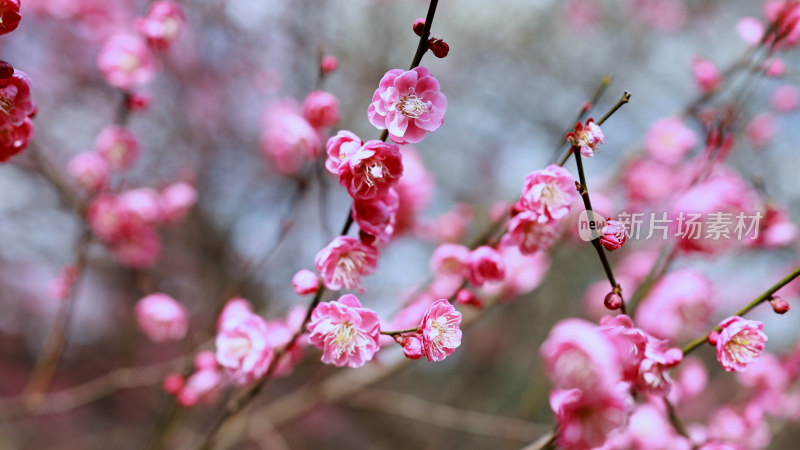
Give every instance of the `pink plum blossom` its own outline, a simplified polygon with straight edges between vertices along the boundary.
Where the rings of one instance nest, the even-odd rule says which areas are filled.
[[[247,317],[248,315],[253,313],[251,303],[242,297],[233,297],[226,303],[217,320],[217,328],[220,329],[224,326],[225,322],[231,321],[233,323],[240,321]]]
[[[19,70],[14,70],[12,75],[6,78],[0,79],[0,125],[5,125],[9,123],[17,127],[23,124],[35,111],[35,106],[31,94],[31,82],[27,74]]]
[[[599,125],[597,125],[591,117],[583,124],[579,122],[575,125],[575,130],[565,136],[572,146],[578,148],[583,156],[588,158],[593,157],[597,145],[604,143],[604,135]]]
[[[651,156],[662,162],[669,164],[673,164],[678,162],[698,143],[698,139],[694,131],[687,127],[680,118],[674,117],[667,117],[652,124],[646,133],[644,139],[644,144],[645,148]]]
[[[162,248],[161,239],[153,226],[134,226],[125,228],[126,232],[116,240],[111,243],[111,251],[115,259],[124,266],[137,269],[143,269],[152,267],[157,261],[161,254]]]
[[[125,170],[131,168],[138,158],[140,152],[138,140],[134,134],[127,128],[117,125],[109,125],[102,130],[95,140],[95,151],[101,155],[106,159],[111,170]]]
[[[109,176],[109,169],[107,161],[102,156],[95,152],[86,152],[75,155],[70,161],[67,167],[67,170],[80,187],[86,191],[92,193],[99,191],[105,187]]]
[[[234,383],[238,385],[244,385],[259,379],[265,375],[274,357],[274,350],[270,345],[268,339],[268,327],[264,319],[254,313],[243,313],[231,317],[221,322],[216,338],[216,355],[218,364],[225,369]]]
[[[750,46],[753,46],[760,42],[764,34],[764,25],[757,18],[751,17],[744,17],[737,22],[736,26],[736,30],[741,39]]]
[[[97,64],[107,83],[112,86],[124,90],[131,90],[147,83],[153,79],[158,68],[156,60],[144,40],[137,36],[126,34],[118,34],[111,37],[102,48],[97,60]]]
[[[706,276],[701,273],[691,269],[681,269],[667,274],[653,286],[650,292],[642,301],[636,311],[635,322],[644,330],[656,337],[663,339],[673,339],[692,336],[705,330],[709,325],[708,320],[716,310],[717,306],[713,286]]]
[[[320,282],[318,276],[310,270],[306,269],[302,269],[295,273],[292,279],[293,288],[298,295],[307,295],[315,293],[318,291]]]
[[[627,237],[625,226],[619,221],[609,219],[601,231],[603,234],[600,238],[600,243],[606,250],[611,251],[618,249],[625,244]]]
[[[686,5],[680,0],[631,0],[631,7],[633,10],[634,20],[643,24],[667,31],[675,31],[680,29],[686,21],[688,16],[688,11]]]
[[[772,77],[782,77],[785,73],[786,67],[783,59],[775,57],[767,60],[764,64],[764,68],[766,71],[766,75]]]
[[[312,311],[311,319],[307,326],[309,333],[308,339],[310,343],[323,351],[321,362],[338,366],[360,367],[371,360],[380,347],[379,339],[380,327],[378,315],[375,311],[363,307],[355,295],[347,294],[334,301],[321,303]]]
[[[160,196],[158,192],[151,188],[139,188],[123,191],[117,198],[117,207],[119,212],[129,220],[136,224],[141,224],[152,225],[160,222],[162,217],[160,205]]]
[[[501,243],[506,246],[517,246],[522,254],[527,255],[531,255],[541,250],[546,251],[550,248],[556,237],[557,230],[552,221],[542,223],[539,220],[539,214],[532,211],[525,210],[515,215],[511,220],[509,224],[508,231],[503,237]]]
[[[290,175],[298,173],[306,162],[319,156],[322,150],[322,137],[302,115],[299,106],[292,100],[283,99],[275,102],[266,108],[263,118],[263,124],[264,130],[261,137],[261,146],[262,152],[280,173]]]
[[[599,447],[605,443],[608,436],[612,431],[625,425],[632,405],[625,388],[626,384],[622,384],[618,387],[609,391],[592,389],[583,390],[578,388],[563,390],[553,390],[550,394],[550,404],[558,422],[557,443],[560,448],[573,449],[582,449]]]
[[[550,258],[548,252],[539,252],[533,255],[523,255],[516,246],[500,247],[499,251],[503,259],[505,267],[505,276],[501,282],[483,285],[480,292],[485,295],[499,295],[500,300],[511,301],[534,290],[542,281],[550,265]]]
[[[645,357],[645,351],[650,338],[645,332],[635,327],[633,322],[630,317],[624,314],[621,314],[613,317],[605,316],[601,319],[598,329],[601,332],[608,338],[615,347],[622,371],[622,378],[624,381],[635,382],[639,375],[639,368],[642,361]]]
[[[762,113],[752,118],[745,130],[745,135],[754,147],[764,147],[769,144],[769,143],[777,131],[777,127],[775,121],[775,117],[769,113]]]
[[[595,391],[612,391],[622,378],[623,369],[616,344],[605,332],[595,325],[583,320],[571,318],[558,322],[551,330],[547,338],[540,348],[540,354],[544,362],[545,369],[556,387],[560,389],[569,389],[576,388]]]
[[[635,385],[642,391],[661,396],[665,396],[669,394],[672,385],[672,381],[669,376],[667,370],[675,366],[681,362],[683,358],[683,353],[679,348],[669,347],[668,342],[654,338],[650,335],[644,353],[644,357],[639,366],[639,373]]]
[[[422,142],[426,133],[438,130],[442,125],[447,107],[447,100],[440,90],[439,83],[425,67],[417,67],[408,71],[397,69],[390,70],[382,78],[368,109],[368,118],[375,127],[382,130],[387,129],[391,140],[399,144]]]
[[[339,182],[342,187],[346,188],[352,198],[369,199],[376,197],[395,185],[403,173],[402,159],[399,148],[395,145],[376,140],[370,140],[340,165],[338,170]]]
[[[703,93],[710,93],[716,91],[722,80],[722,78],[716,66],[709,60],[699,57],[695,57],[692,62],[692,69],[695,81]]]
[[[771,96],[771,105],[774,110],[778,112],[789,112],[798,108],[800,104],[800,94],[795,86],[790,84],[786,84],[778,87],[773,92]]]
[[[160,293],[155,293],[144,297],[137,302],[135,309],[135,315],[139,329],[154,342],[175,341],[182,339],[186,335],[188,328],[188,313],[185,307],[170,296]]]
[[[177,182],[168,186],[161,191],[158,200],[158,206],[160,210],[162,221],[169,224],[176,224],[181,222],[191,208],[197,201],[198,196],[195,187],[191,184],[184,182]]]
[[[224,378],[222,373],[218,368],[206,369],[196,371],[186,379],[182,387],[176,396],[178,402],[181,406],[188,407],[194,406],[201,402],[210,401],[214,400],[215,394],[224,383]]]
[[[462,316],[446,299],[438,299],[432,303],[420,322],[419,329],[422,339],[423,353],[429,361],[440,361],[454,353],[461,343],[462,334],[460,327]]]
[[[438,277],[454,278],[458,280],[456,284],[459,284],[467,277],[469,270],[468,264],[470,256],[470,249],[465,246],[458,244],[445,243],[438,246],[432,255],[429,266],[431,271]]]
[[[717,359],[725,370],[729,372],[743,372],[753,363],[757,361],[760,355],[764,350],[767,337],[763,332],[763,323],[742,318],[738,316],[732,316],[722,321],[719,325],[721,330],[717,339],[716,345]]]
[[[178,38],[186,25],[186,19],[185,14],[180,4],[172,1],[165,1],[161,0],[151,4],[145,17],[141,18],[136,21],[136,27],[137,31],[147,38],[148,41],[152,46],[161,50],[165,50],[171,46]]]
[[[422,336],[418,333],[409,334],[401,335],[396,337],[397,342],[402,346],[404,355],[410,359],[416,360],[421,358],[423,354],[423,347]]]
[[[526,177],[519,204],[522,209],[532,211],[538,215],[538,220],[543,223],[553,219],[561,219],[567,215],[571,204],[578,196],[575,186],[575,180],[568,170],[551,163],[547,168],[529,173]]]
[[[467,275],[469,282],[474,286],[479,287],[488,282],[498,282],[503,280],[505,276],[505,264],[501,255],[496,249],[485,245],[477,248],[471,252],[467,261],[468,270]]]
[[[361,282],[361,277],[371,274],[377,269],[378,259],[378,251],[375,247],[364,244],[354,237],[348,236],[340,236],[335,238],[315,256],[315,268],[322,276],[324,285],[329,289],[333,290],[357,288]]]
[[[346,130],[341,130],[329,139],[326,144],[326,151],[328,156],[325,163],[326,170],[337,176],[339,172],[339,166],[353,155],[359,151],[363,144],[363,141],[358,136],[351,132]]]
[[[303,112],[304,116],[311,126],[318,129],[331,127],[339,121],[340,116],[338,99],[332,93],[321,91],[312,91],[305,99],[303,103]]]
[[[393,187],[389,189],[373,198],[367,199],[355,198],[352,207],[352,215],[354,220],[362,232],[372,236],[384,243],[389,242],[394,232],[394,227],[396,220],[396,215],[399,208],[399,197]]]

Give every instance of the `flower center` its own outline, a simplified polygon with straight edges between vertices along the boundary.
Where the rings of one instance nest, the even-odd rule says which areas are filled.
[[[18,87],[14,85],[10,85],[0,90],[0,110],[10,115],[12,110],[14,106],[14,101],[18,93]]]
[[[357,287],[360,281],[360,272],[361,268],[364,264],[364,255],[358,252],[342,255],[337,262],[333,274],[333,279],[338,282],[347,289],[351,289]]]
[[[425,102],[416,96],[412,87],[407,94],[400,99],[399,111],[404,115],[411,118],[418,118],[423,114],[429,111],[432,105],[432,102]]]
[[[251,343],[249,339],[242,337],[237,337],[229,340],[228,345],[228,350],[230,354],[234,356],[235,359],[240,360],[244,358],[250,351],[251,347]]]
[[[351,355],[355,353],[356,348],[366,345],[367,339],[361,331],[354,327],[352,323],[346,322],[337,326],[336,330],[334,332],[334,351],[337,358],[343,355]]]
[[[565,203],[564,194],[558,187],[551,184],[546,184],[542,190],[541,197],[544,202],[549,205],[560,205]]]

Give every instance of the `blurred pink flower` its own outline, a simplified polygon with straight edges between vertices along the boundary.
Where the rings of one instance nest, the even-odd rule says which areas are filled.
[[[222,321],[216,337],[216,353],[217,361],[221,367],[225,368],[234,383],[238,385],[244,385],[257,380],[265,375],[274,357],[274,351],[268,341],[268,327],[264,319],[253,313],[236,314]]]
[[[303,112],[306,119],[313,127],[318,129],[331,127],[339,121],[340,116],[338,99],[332,93],[321,91],[312,91],[305,99],[303,103]]]
[[[686,6],[682,0],[632,0],[630,6],[633,10],[634,20],[638,21],[646,25],[652,26],[667,31],[675,31],[683,27],[688,17],[688,11]]]
[[[441,127],[447,107],[447,100],[440,90],[439,83],[425,67],[417,67],[408,71],[397,69],[391,70],[384,75],[368,109],[368,119],[378,129],[388,129],[389,137],[395,142],[400,144],[421,142],[427,132],[434,132]]]
[[[652,124],[646,133],[644,139],[644,145],[649,154],[660,161],[669,164],[673,164],[678,162],[697,144],[698,139],[694,131],[687,127],[680,118],[674,117],[667,117]]]
[[[768,21],[773,24],[775,29],[774,33],[779,39],[774,44],[775,48],[780,48],[784,46],[792,46],[800,42],[800,4],[794,1],[774,0],[763,3],[764,14]]]
[[[644,353],[644,357],[639,366],[639,373],[635,384],[639,390],[660,396],[664,396],[668,395],[672,386],[672,382],[667,371],[681,362],[683,358],[683,354],[680,348],[669,347],[668,342],[650,336]]]
[[[339,165],[338,173],[340,185],[346,188],[352,198],[368,199],[376,197],[395,185],[403,173],[402,159],[399,148],[395,145],[376,140],[369,140],[362,147]]]
[[[494,248],[485,245],[477,248],[471,252],[467,261],[467,277],[470,283],[475,287],[479,287],[488,282],[498,282],[503,280],[505,276],[505,264],[500,253]]]
[[[315,267],[322,277],[324,285],[330,290],[353,289],[359,287],[362,277],[373,273],[377,269],[378,259],[378,251],[375,247],[364,244],[354,237],[348,236],[339,236],[334,239],[315,256]]]
[[[655,284],[648,295],[643,299],[636,311],[635,322],[644,330],[655,337],[672,340],[692,336],[705,330],[710,325],[709,319],[716,310],[717,306],[713,287],[710,281],[701,273],[691,269],[683,269],[668,273]]]
[[[135,309],[135,314],[138,327],[144,334],[154,342],[177,341],[182,339],[187,334],[189,321],[188,312],[184,306],[168,295],[161,293],[154,293],[144,297],[137,302]]]
[[[777,87],[773,92],[771,96],[771,105],[774,110],[780,112],[789,112],[795,109],[797,109],[800,104],[800,94],[796,86],[789,84],[788,84]]]
[[[162,190],[159,196],[158,201],[162,221],[169,224],[176,224],[181,222],[191,208],[197,201],[198,196],[195,187],[191,184],[184,182],[175,182]]]
[[[588,388],[584,389],[576,388],[565,390],[553,390],[550,394],[550,405],[555,414],[558,425],[557,444],[560,448],[573,449],[583,449],[599,447],[605,443],[608,436],[612,431],[625,425],[633,403],[626,391],[627,384],[623,383],[618,387],[608,390]]]
[[[338,366],[360,367],[372,359],[374,355],[380,348],[379,337],[380,328],[378,315],[375,311],[363,307],[355,295],[347,294],[334,301],[321,303],[314,309],[307,327],[309,331],[308,339],[310,343],[323,351],[321,361],[326,364],[332,364]]]
[[[721,329],[716,344],[717,359],[725,370],[729,372],[741,372],[746,370],[748,366],[756,361],[764,350],[767,337],[763,332],[763,323],[761,322],[744,319],[738,316],[732,316],[722,321],[719,325]]]
[[[615,347],[621,365],[623,381],[635,382],[638,378],[640,365],[645,356],[645,350],[649,341],[649,336],[643,331],[635,327],[633,322],[630,317],[624,314],[614,316],[604,316],[601,320],[598,329],[601,332],[608,338]]]
[[[575,125],[574,131],[567,133],[566,138],[573,147],[578,147],[582,155],[588,158],[593,157],[596,147],[604,142],[604,135],[599,125],[597,125],[591,117],[583,124],[579,122]]]
[[[103,189],[107,184],[109,173],[109,167],[106,159],[96,152],[85,152],[76,155],[71,159],[67,167],[68,172],[81,188],[90,193],[94,193]]]
[[[140,225],[136,226],[124,227],[125,233],[120,236],[111,242],[111,251],[116,260],[122,265],[130,268],[143,269],[152,267],[157,261],[161,254],[162,248],[161,239],[153,226]]]
[[[576,190],[574,177],[565,169],[554,164],[550,164],[547,168],[529,173],[526,177],[519,204],[522,209],[532,211],[538,215],[538,220],[543,223],[553,219],[561,219],[567,215],[571,204],[578,195]]]
[[[710,93],[716,91],[722,80],[721,76],[716,66],[709,60],[699,57],[695,57],[692,61],[692,69],[695,81],[703,93]]]
[[[461,343],[462,334],[460,327],[462,316],[446,299],[438,299],[431,304],[420,322],[419,329],[422,339],[423,353],[429,361],[440,361],[454,353]]]
[[[355,134],[347,130],[340,130],[336,135],[329,138],[326,144],[326,151],[328,156],[325,163],[326,169],[334,175],[338,175],[340,165],[345,162],[362,147],[363,141]]]
[[[136,21],[136,27],[137,31],[147,38],[148,43],[154,47],[161,50],[166,50],[171,44],[175,42],[183,30],[186,24],[186,17],[181,5],[172,1],[165,1],[161,0],[151,4],[145,17],[141,18]]]
[[[107,41],[98,55],[97,64],[108,85],[127,91],[145,84],[153,79],[158,68],[157,61],[144,41],[138,36],[126,34],[116,34]]]
[[[750,46],[753,46],[760,42],[764,34],[764,25],[757,18],[751,17],[744,17],[737,22],[736,26],[736,30],[742,40]]]
[[[283,99],[271,104],[265,111],[263,118],[263,124],[264,130],[261,137],[261,148],[263,153],[280,173],[288,175],[296,174],[303,166],[306,161],[318,157],[322,151],[322,137],[301,114],[299,106],[292,100]]]
[[[307,295],[316,293],[319,289],[320,281],[317,274],[307,269],[302,269],[295,273],[292,279],[292,284],[295,292],[299,295]]]
[[[430,269],[436,278],[453,278],[457,280],[456,284],[460,284],[467,277],[469,270],[468,263],[470,256],[470,249],[465,246],[458,244],[444,243],[437,247],[432,256],[429,265]]]
[[[181,389],[176,396],[179,404],[184,407],[191,407],[206,401],[210,402],[214,400],[215,394],[223,384],[223,373],[218,369],[208,369],[198,370],[187,378]]]
[[[118,210],[122,216],[131,222],[130,225],[135,226],[140,224],[149,225],[153,225],[161,222],[162,214],[160,204],[160,196],[158,192],[151,188],[142,188],[130,189],[122,192],[118,195],[116,201]]]
[[[546,251],[550,248],[556,237],[557,231],[552,221],[543,223],[539,221],[539,216],[536,212],[525,210],[515,215],[511,220],[508,227],[508,231],[503,237],[501,243],[505,246],[517,246],[523,255],[532,255],[539,251]]]
[[[752,118],[745,130],[745,135],[752,145],[756,147],[764,147],[769,144],[777,129],[774,116],[769,113],[762,113]]]
[[[376,197],[369,199],[354,198],[352,209],[352,215],[354,220],[362,232],[372,236],[382,242],[389,242],[394,232],[394,225],[396,221],[396,216],[399,206],[399,197],[394,188],[390,188]]]
[[[117,125],[108,125],[100,132],[95,141],[95,151],[106,159],[111,170],[125,170],[131,168],[138,158],[140,152],[138,140],[134,134],[127,128]]]
[[[563,389],[577,388],[597,392],[613,391],[618,382],[622,380],[623,368],[616,344],[600,327],[583,320],[571,318],[559,321],[551,330],[547,338],[540,347],[540,354],[544,363],[545,369],[556,388]]]

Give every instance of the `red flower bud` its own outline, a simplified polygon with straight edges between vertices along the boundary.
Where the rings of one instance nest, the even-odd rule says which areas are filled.
[[[416,35],[421,37],[424,30],[425,25],[425,21],[423,18],[419,18],[414,22],[413,26],[413,30]]]
[[[621,308],[622,304],[622,300],[621,296],[617,293],[611,290],[606,296],[604,300],[604,306],[610,310],[617,310]]]
[[[707,337],[707,342],[711,345],[715,347],[719,336],[719,332],[715,331],[713,331],[709,333]]]
[[[6,79],[11,78],[14,72],[14,68],[8,62],[0,60],[0,79]]]
[[[431,38],[429,41],[429,46],[434,55],[439,58],[443,58],[447,56],[449,52],[449,46],[447,43],[440,39]]]
[[[778,314],[784,314],[789,311],[790,308],[788,302],[782,298],[777,296],[772,296],[769,300],[774,312]]]

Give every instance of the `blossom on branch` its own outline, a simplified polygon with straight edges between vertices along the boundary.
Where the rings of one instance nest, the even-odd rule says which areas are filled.
[[[332,364],[338,366],[360,367],[372,359],[374,355],[380,348],[380,325],[377,313],[370,309],[364,308],[355,295],[347,294],[334,301],[321,303],[312,311],[311,319],[307,326],[309,333],[308,339],[310,343],[323,351],[321,361],[326,364]]]
[[[756,361],[764,350],[767,337],[763,330],[763,323],[742,318],[738,316],[732,316],[719,323],[720,331],[716,341],[716,347],[717,359],[725,370],[729,372],[741,372],[746,370],[748,366]]]
[[[377,129],[388,130],[390,139],[399,144],[421,142],[428,132],[434,132],[441,127],[447,107],[446,97],[440,91],[439,83],[425,67],[417,67],[408,71],[397,69],[390,70],[382,78],[367,112],[369,120]]]

